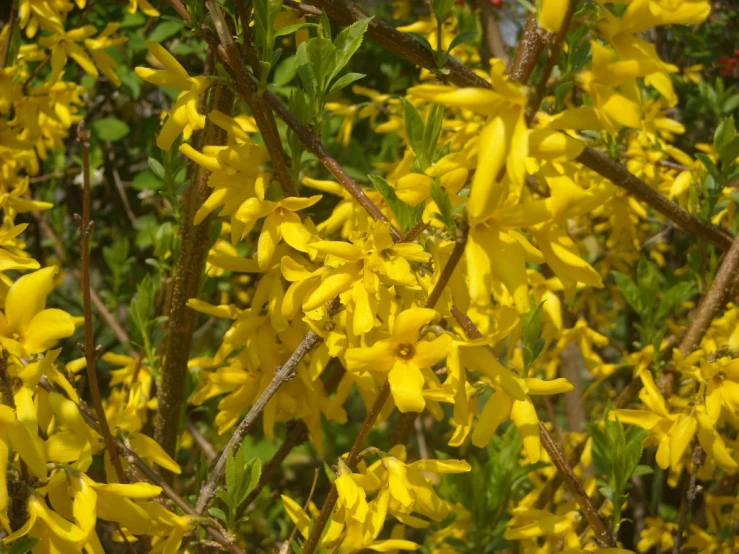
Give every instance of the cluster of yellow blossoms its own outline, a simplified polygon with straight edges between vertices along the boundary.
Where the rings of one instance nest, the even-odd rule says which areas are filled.
[[[223,76],[192,76],[161,43],[147,42],[152,68],[137,66],[135,74],[151,84],[180,91],[155,142],[160,149],[178,151],[208,173],[209,196],[194,216],[196,226],[215,213],[223,231],[208,256],[207,279],[246,274],[215,304],[193,297],[188,304],[193,310],[231,322],[219,345],[189,362],[199,385],[188,401],[196,406],[218,397],[217,433],[230,433],[311,331],[323,340],[296,365],[296,377],[283,384],[263,410],[263,434],[273,441],[277,423],[302,419],[319,454],[325,454],[323,420],[347,423],[347,403],[358,394],[368,409],[387,382],[391,400],[380,410],[379,425],[387,424],[396,407],[401,414],[428,412],[446,431],[446,444],[459,451],[487,447],[508,420],[519,432],[534,486],[513,511],[504,537],[524,552],[629,552],[618,548],[598,548],[594,532],[580,533],[580,512],[562,487],[540,506],[556,473],[540,440],[540,422],[537,397],[567,393],[575,387],[560,371],[567,352],[574,344],[596,386],[619,370],[603,353],[612,314],[599,312],[603,287],[620,300],[618,289],[606,281],[613,271],[627,271],[644,255],[639,249],[653,230],[648,209],[609,181],[575,162],[586,145],[602,146],[606,139],[622,141],[630,172],[688,208],[691,187],[701,179],[702,166],[670,143],[684,128],[665,113],[678,102],[670,77],[675,72],[640,35],[658,25],[701,23],[710,10],[707,0],[632,0],[615,10],[605,1],[590,13],[592,65],[573,72],[574,87],[561,112],[529,114],[531,91],[508,77],[504,61],[490,60],[489,89],[452,87],[425,70],[403,100],[355,85],[354,94],[369,100],[356,106],[334,99],[325,106],[344,120],[337,142],[348,145],[356,118],[368,119],[376,132],[400,134],[405,144],[402,158],[377,168],[393,192],[365,191],[388,220],[374,220],[338,182],[301,174],[301,184],[322,194],[282,197],[269,165],[270,155],[250,114],[198,113],[199,99]],[[29,199],[29,184],[50,152],[60,150],[84,110],[85,88],[63,78],[70,58],[89,75],[120,83],[107,48],[123,43],[116,26],[65,29],[71,1],[21,0],[18,26],[37,43],[21,46],[15,59],[0,71],[0,186],[2,190],[0,364],[11,379],[3,387],[0,421],[0,520],[6,545],[27,535],[38,538],[37,552],[104,552],[95,527],[97,518],[119,524],[116,541],[150,537],[151,552],[176,552],[199,521],[155,501],[162,489],[147,483],[118,483],[99,434],[88,424],[71,376],[84,368],[84,359],[59,367],[57,342],[73,335],[79,319],[44,304],[59,278],[58,267],[43,268],[25,252],[15,214],[51,209],[53,205]],[[680,390],[666,400],[652,376],[661,345],[650,345],[622,360],[643,383],[639,409],[615,409],[611,416],[649,431],[644,445],[657,445],[656,461],[673,487],[693,465],[691,445],[700,444],[706,456],[697,477],[707,480],[739,471],[739,365],[735,359],[739,309],[731,308],[714,322],[698,351],[673,357]],[[335,477],[338,501],[319,544],[336,552],[416,550],[420,530],[444,522],[426,541],[430,552],[457,554],[454,544],[468,540],[470,511],[435,492],[436,475],[470,472],[468,462],[451,459],[409,459],[404,444],[383,452],[370,447],[353,468],[340,458]],[[105,411],[110,424],[140,457],[178,474],[179,465],[142,431],[155,407],[153,373],[140,356],[107,353],[103,359],[116,366]],[[712,518],[707,531],[693,526],[687,546],[713,552],[731,551],[717,537],[735,502],[720,495],[706,495]],[[426,36],[431,47],[451,44],[458,30],[430,16],[402,30]],[[319,508],[282,496],[284,507],[300,534],[308,539]],[[673,545],[670,524],[655,516],[642,535],[639,550]],[[539,16],[545,30],[557,33],[568,3],[544,0]],[[440,107],[444,107],[435,144],[420,145],[409,122],[415,112],[429,131]],[[226,144],[196,147],[183,141],[210,124],[227,132]],[[401,239],[408,228],[391,199],[417,212],[420,231],[410,242]],[[582,468],[593,461],[590,442],[575,472],[591,494],[600,487],[596,478]],[[463,260],[451,276],[442,271],[463,239]],[[452,52],[464,61],[480,61],[472,47],[459,46]],[[103,455],[106,467],[97,482],[90,477],[95,455]],[[342,371],[335,391],[326,389],[324,373]],[[649,251],[657,265],[664,264],[665,243]],[[714,220],[718,224],[734,215],[731,201]],[[483,336],[473,337],[459,313],[467,315]],[[131,8],[158,15],[148,1],[140,0]],[[427,301],[439,282],[446,288],[430,308]],[[533,317],[539,318],[536,336],[529,340]],[[32,64],[49,66],[42,80]],[[582,436],[572,432],[567,438],[571,448]],[[14,281],[5,272],[30,272]]]
[[[0,305],[0,371],[2,375],[0,415],[0,533],[2,544],[11,546],[24,537],[33,537],[33,553],[106,552],[95,526],[98,518],[119,526],[114,540],[134,542],[138,536],[147,536],[153,552],[177,552],[184,535],[195,527],[192,518],[176,514],[157,500],[162,488],[143,482],[120,483],[105,454],[105,469],[93,467],[95,457],[104,453],[103,440],[90,424],[89,408],[82,406],[75,384],[85,366],[84,358],[62,365],[57,360],[60,354],[59,341],[72,336],[82,319],[57,308],[46,308],[47,298],[63,278],[60,266],[43,267],[27,253],[20,235],[29,224],[16,222],[17,216],[52,209],[52,203],[32,200],[29,185],[38,177],[50,154],[64,150],[72,129],[86,109],[86,87],[63,77],[71,60],[93,78],[102,73],[115,85],[120,84],[112,57],[104,50],[125,43],[126,37],[114,37],[119,25],[111,22],[100,32],[91,24],[69,29],[68,15],[75,9],[85,14],[86,2],[20,0],[15,29],[7,24],[0,35],[0,41],[8,55],[0,72],[0,203],[3,218],[0,233]],[[106,415],[125,441],[142,457],[179,473],[179,467],[153,440],[141,432],[151,406],[152,374],[137,358],[107,352],[102,359],[122,369],[114,371]],[[18,41],[12,32],[18,33],[36,42]],[[154,9],[144,0],[140,7],[149,12]]]

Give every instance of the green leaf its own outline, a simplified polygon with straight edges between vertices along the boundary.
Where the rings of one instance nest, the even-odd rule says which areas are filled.
[[[454,0],[432,0],[431,4],[433,12],[437,20],[440,24],[444,22],[448,16],[454,3]]]
[[[244,480],[241,495],[239,499],[239,506],[247,497],[256,487],[260,479],[262,471],[261,463],[260,459],[256,458],[247,463],[247,476]]]
[[[739,136],[734,136],[730,141],[723,145],[719,151],[719,156],[723,164],[727,166],[733,163],[739,155]]]
[[[423,141],[425,130],[425,125],[421,117],[414,106],[404,98],[402,98],[404,109],[404,124],[406,133],[411,147],[419,161],[422,170],[424,170],[429,166],[424,148]]]
[[[115,118],[103,118],[97,120],[92,123],[92,129],[94,134],[99,140],[115,142],[120,140],[129,134],[131,128],[124,122]]]
[[[7,554],[25,554],[32,551],[33,548],[39,543],[41,539],[33,537],[23,537],[17,541],[7,548]]]
[[[659,292],[661,288],[663,279],[655,264],[651,263],[646,257],[642,257],[637,266],[637,282],[641,290],[642,302],[644,309],[650,312],[654,309]]]
[[[333,61],[333,68],[330,77],[330,81],[343,69],[360,46],[365,32],[373,17],[357,21],[356,22],[342,30],[336,38],[333,44],[335,48],[335,57]]]
[[[140,191],[151,190],[155,191],[160,190],[164,187],[164,183],[151,171],[144,171],[137,174],[132,181],[133,188]]]
[[[313,97],[319,89],[320,84],[317,82],[311,69],[311,63],[308,54],[308,43],[304,42],[298,48],[296,54],[296,70],[304,89],[305,93]]]
[[[240,458],[241,448],[235,453],[231,452],[227,457],[226,464],[226,470],[225,474],[226,478],[226,487],[230,497],[232,498],[236,498],[236,493],[240,486],[240,485],[244,470],[242,463],[243,458]]]
[[[424,208],[424,204],[414,207],[410,206],[397,197],[396,193],[392,186],[383,178],[377,175],[368,175],[370,180],[383,197],[397,218],[403,232],[407,232],[412,227],[420,220]]]
[[[632,477],[636,477],[644,475],[648,475],[654,473],[654,471],[652,467],[644,465],[637,465],[633,472],[632,473]]]
[[[719,171],[714,162],[705,153],[700,152],[695,154],[695,157],[700,160],[703,165],[716,182],[721,182],[721,176]]]
[[[427,50],[432,53],[435,53],[434,49],[429,42],[423,35],[413,32],[408,32],[407,34],[414,38],[417,41]]]
[[[299,23],[286,26],[281,28],[274,34],[275,38],[290,35],[296,32],[301,29],[306,28],[313,27],[317,27],[318,25],[314,23],[305,23]]]
[[[455,48],[460,45],[475,38],[479,33],[476,31],[467,31],[458,35],[452,40],[447,49],[447,52],[451,52]]]
[[[148,164],[156,176],[163,180],[165,180],[166,173],[164,168],[162,164],[154,158],[150,157],[148,159]]]
[[[165,41],[178,33],[184,26],[182,23],[170,21],[165,21],[158,24],[149,35],[148,40],[154,42],[161,43]]]
[[[441,186],[439,177],[437,176],[432,180],[431,189],[431,197],[439,209],[442,220],[449,230],[454,231],[456,227],[452,205],[447,191]]]
[[[307,47],[307,54],[309,62],[309,67],[315,81],[318,85],[317,90],[323,93],[328,78],[332,73],[334,66],[335,46],[329,39],[317,37],[309,41]]]
[[[435,154],[438,141],[440,135],[443,122],[444,111],[444,107],[435,103],[430,109],[427,117],[422,137],[422,147],[426,161],[429,166],[436,161]]]
[[[208,511],[209,515],[221,521],[225,524],[228,524],[228,519],[225,513],[219,508],[215,507],[211,507]]]
[[[644,312],[644,308],[642,300],[642,296],[638,286],[626,275],[617,271],[613,271],[614,278],[619,289],[627,302],[635,312],[641,316]]]
[[[352,72],[342,76],[335,81],[330,87],[329,92],[333,92],[338,91],[366,76],[365,74]]]
[[[670,314],[681,304],[686,301],[697,293],[698,289],[695,283],[689,282],[681,282],[667,290],[660,301],[655,317],[655,321],[659,321]]]

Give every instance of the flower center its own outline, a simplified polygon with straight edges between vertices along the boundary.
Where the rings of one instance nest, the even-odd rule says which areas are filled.
[[[415,350],[414,345],[407,343],[402,343],[397,346],[396,351],[396,355],[401,358],[408,360],[412,358],[415,354]]]

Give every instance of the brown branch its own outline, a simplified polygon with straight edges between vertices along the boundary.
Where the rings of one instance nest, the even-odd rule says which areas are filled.
[[[244,509],[259,495],[262,489],[273,481],[274,476],[278,474],[282,464],[293,449],[297,446],[304,443],[308,437],[308,430],[307,426],[303,420],[298,420],[291,428],[282,444],[278,450],[263,468],[258,484],[254,489],[247,497],[242,505]],[[324,386],[325,390],[328,395],[333,394],[336,390],[345,372],[338,359],[334,358],[334,369]]]
[[[95,290],[91,290],[91,299],[99,315],[125,348],[126,347],[133,355],[137,354],[130,347],[130,338],[128,334],[118,322],[106,306]],[[62,241],[54,231],[44,217],[38,212],[30,212],[36,220],[42,233],[48,237],[52,242],[52,247],[56,255],[60,262],[64,262],[67,257],[64,252]],[[73,268],[70,272],[75,279],[81,281],[81,275],[79,269]]]
[[[288,159],[284,151],[273,114],[269,106],[264,101],[263,95],[259,93],[247,70],[242,58],[229,30],[220,6],[212,0],[208,0],[205,4],[213,19],[214,24],[220,43],[220,48],[225,56],[221,56],[226,66],[237,84],[240,94],[249,107],[272,160],[276,176],[286,197],[298,195],[296,187],[291,177]]]
[[[690,234],[707,242],[723,250],[727,250],[732,245],[732,237],[725,231],[713,225],[705,225],[693,215],[652,188],[646,183],[628,171],[625,166],[609,158],[604,154],[587,146],[575,160],[611,181],[674,222]]]
[[[488,0],[478,0],[478,5],[480,21],[484,40],[485,54],[503,60],[507,67],[510,67],[510,60],[498,21],[492,3]],[[484,66],[489,68],[489,59],[483,59]]]
[[[700,304],[697,311],[680,343],[679,349],[683,355],[687,355],[699,348],[701,342],[715,317],[724,307],[729,300],[733,286],[739,272],[739,236],[733,240],[720,266],[709,290]]]
[[[109,141],[104,141],[104,147],[107,152],[107,156],[116,189],[120,198],[127,216],[132,225],[135,226],[137,219],[126,193],[125,187],[116,166],[116,159],[113,144]]]
[[[400,55],[415,65],[429,69],[436,69],[436,64],[433,54],[427,50],[411,36],[396,29],[378,17],[374,17],[368,27],[365,36],[390,51]],[[369,16],[359,5],[349,2],[333,2],[329,0],[311,0],[310,3],[324,11],[331,19],[344,26],[348,26]],[[490,88],[490,84],[481,77],[468,69],[450,55],[446,67],[450,72],[447,78],[457,86],[465,87]]]
[[[188,419],[186,423],[187,430],[189,431],[198,447],[201,451],[209,464],[217,458],[217,453],[213,446],[200,431],[199,431],[194,423]]]
[[[208,504],[216,493],[216,489],[225,469],[228,456],[235,455],[240,445],[263,410],[282,384],[295,376],[296,367],[307,353],[320,342],[321,337],[310,330],[305,336],[301,343],[284,365],[276,369],[274,376],[260,396],[251,407],[236,429],[214,467],[211,469],[208,479],[202,486],[196,507],[197,514],[203,514]]]
[[[182,240],[180,254],[172,281],[172,295],[169,307],[165,352],[161,379],[157,390],[158,408],[155,420],[155,438],[170,456],[174,456],[177,447],[185,388],[188,362],[197,313],[187,306],[188,299],[197,297],[210,241],[210,217],[206,218],[196,226],[194,220],[195,215],[210,193],[207,182],[210,172],[202,167],[196,167],[194,181],[185,194],[183,201],[185,205],[182,228]],[[218,82],[211,88],[210,109],[217,109],[224,113],[230,113],[233,103],[233,96],[225,84]],[[223,145],[226,140],[226,132],[208,120],[202,135],[202,145]]]
[[[11,5],[8,23],[3,27],[7,29],[7,39],[4,44],[2,56],[2,60],[0,60],[0,69],[3,69],[7,67],[12,40],[16,22],[17,20],[17,10],[15,1],[11,0]]]
[[[91,198],[89,148],[90,134],[85,127],[84,120],[81,120],[77,128],[77,138],[81,145],[82,156],[83,188],[83,213],[81,218],[76,217],[79,224],[81,237],[81,281],[83,298],[84,320],[84,332],[85,342],[83,351],[86,359],[88,380],[93,403],[101,428],[103,439],[118,479],[120,483],[126,483],[126,476],[116,450],[114,440],[107,421],[97,378],[96,361],[98,354],[98,350],[94,345],[92,312],[91,308],[90,259],[90,239],[94,223],[90,218]]]
[[[596,539],[601,547],[617,547],[611,528],[600,516],[563,454],[542,422],[538,422],[541,442],[564,481],[573,497],[580,507],[588,523],[595,533]]]
[[[707,456],[700,445],[696,445],[693,452],[692,457],[693,468],[686,484],[685,493],[681,502],[678,520],[678,528],[674,536],[673,549],[671,554],[680,554],[680,548],[687,526],[690,510],[697,494],[700,489],[697,485],[697,475]]]
[[[527,83],[534,70],[544,48],[548,40],[548,33],[539,27],[536,15],[532,13],[528,17],[516,54],[510,74],[511,79],[515,81],[523,84]]]
[[[166,0],[169,5],[177,12],[179,16],[186,20],[188,23],[192,23],[191,17],[184,3],[180,0]]]

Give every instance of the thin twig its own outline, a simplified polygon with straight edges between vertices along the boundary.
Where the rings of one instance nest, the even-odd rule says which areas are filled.
[[[690,234],[707,242],[723,250],[728,250],[732,243],[732,237],[724,230],[712,225],[705,225],[693,215],[676,204],[634,175],[623,165],[610,159],[604,154],[587,146],[575,160],[611,181],[671,220]]]
[[[116,166],[116,160],[114,152],[114,147],[112,143],[106,140],[105,147],[108,155],[108,159],[113,177],[114,183],[128,218],[132,225],[136,226],[137,219],[126,193],[125,187]]]
[[[304,505],[303,510],[307,513],[315,491],[320,471],[319,467],[316,467],[314,471],[314,475],[311,488],[308,496]],[[297,536],[299,526],[295,525],[286,542],[282,546],[280,550],[280,554],[289,554],[293,542]]]
[[[539,421],[539,432],[542,445],[549,455],[553,463],[562,477],[570,492],[580,507],[588,523],[593,530],[597,541],[601,547],[608,548],[617,546],[611,528],[600,516],[597,510],[591,501],[568,462],[543,423]]]
[[[193,437],[194,441],[198,446],[209,464],[213,462],[218,455],[214,447],[198,429],[192,421],[188,419],[186,423],[187,429]]]
[[[202,486],[196,507],[196,513],[202,514],[215,494],[219,482],[224,472],[228,456],[234,455],[260,414],[274,395],[278,391],[282,384],[293,377],[298,364],[309,351],[320,342],[321,337],[310,330],[285,364],[277,369],[273,378],[242,420],[231,437],[227,446],[210,472],[208,479]]]
[[[7,67],[12,40],[17,19],[17,10],[15,1],[11,0],[11,5],[8,23],[4,26],[7,30],[7,37],[3,49],[2,59],[0,62],[0,69],[3,69]]]
[[[128,334],[118,322],[106,306],[95,290],[91,290],[91,299],[99,315],[116,336],[123,346],[127,348],[132,355],[137,355],[130,347],[130,338]],[[36,220],[42,233],[50,239],[55,253],[60,262],[64,262],[67,257],[64,252],[62,240],[54,231],[45,218],[38,212],[30,212]],[[80,282],[81,276],[79,269],[73,268],[70,272],[72,276]]]
[[[675,534],[674,538],[672,554],[680,554],[680,549],[687,526],[688,522],[688,516],[696,496],[700,489],[697,485],[697,475],[706,458],[706,454],[699,444],[696,444],[692,456],[693,467],[688,480],[684,496],[681,502],[678,523],[678,528]]]
[[[77,138],[81,145],[83,170],[83,213],[81,219],[77,217],[79,223],[81,238],[81,279],[83,298],[84,320],[84,334],[85,338],[84,353],[86,360],[90,392],[93,400],[93,404],[100,424],[103,438],[118,479],[120,483],[126,483],[126,476],[116,450],[115,443],[107,421],[97,378],[96,363],[98,352],[94,344],[92,312],[91,308],[90,261],[90,239],[94,223],[90,218],[91,200],[89,149],[90,134],[85,127],[84,120],[80,120],[77,130]]]

